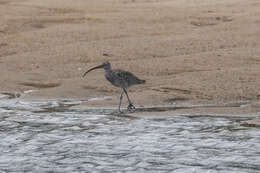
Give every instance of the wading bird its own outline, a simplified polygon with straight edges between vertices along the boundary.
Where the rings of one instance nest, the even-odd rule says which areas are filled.
[[[122,91],[120,97],[120,102],[118,108],[119,112],[121,112],[120,108],[123,97],[123,92],[127,96],[128,102],[129,103],[128,107],[127,107],[129,111],[133,111],[135,108],[133,104],[129,98],[128,94],[126,89],[131,86],[145,83],[145,80],[142,80],[140,79],[130,72],[118,69],[113,70],[111,67],[110,63],[107,61],[102,64],[98,66],[92,68],[87,71],[83,74],[83,77],[88,73],[93,70],[100,68],[104,68],[105,72],[105,78],[113,85],[122,89]]]

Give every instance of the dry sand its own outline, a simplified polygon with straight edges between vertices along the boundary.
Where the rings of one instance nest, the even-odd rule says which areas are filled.
[[[91,102],[85,102],[86,105],[102,106],[118,104],[120,89],[114,87],[105,80],[103,70],[94,71],[85,78],[80,77],[86,70],[107,60],[111,62],[112,67],[127,70],[146,80],[147,84],[129,88],[129,94],[135,104],[140,106],[153,105],[162,105],[182,102],[197,103],[217,103],[248,100],[252,103],[246,111],[257,112],[260,108],[260,82],[259,78],[260,70],[260,0],[121,0],[0,0],[0,92],[13,91],[20,92],[33,89],[38,91],[23,96],[26,98],[88,98],[104,96],[112,96],[111,100]]]

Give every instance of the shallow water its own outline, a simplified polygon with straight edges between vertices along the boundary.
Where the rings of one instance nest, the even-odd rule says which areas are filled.
[[[64,100],[51,100],[27,101],[16,99],[1,99],[0,104],[0,173],[19,172],[131,172],[235,172],[260,172],[260,128],[244,126],[244,121],[251,118],[247,116],[210,116],[174,115],[170,117],[159,117],[149,116],[135,117],[116,114],[114,109],[98,109],[78,106],[82,101]]]

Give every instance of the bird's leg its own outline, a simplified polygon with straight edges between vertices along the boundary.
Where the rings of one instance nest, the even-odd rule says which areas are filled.
[[[124,90],[123,92],[123,89],[120,96],[120,100],[119,107],[118,108],[120,113],[122,113],[122,111],[120,109],[123,97]]]
[[[128,107],[127,107],[129,111],[131,111],[135,110],[135,106],[134,106],[129,98],[128,94],[127,93],[126,89],[123,89],[123,90],[125,93],[127,97],[129,103]]]

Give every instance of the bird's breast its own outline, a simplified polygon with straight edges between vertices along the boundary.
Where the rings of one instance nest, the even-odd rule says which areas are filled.
[[[106,74],[105,76],[108,81],[113,85],[117,87],[123,88],[127,88],[127,82],[123,80],[119,77],[116,75],[112,73],[108,73],[110,74]]]

